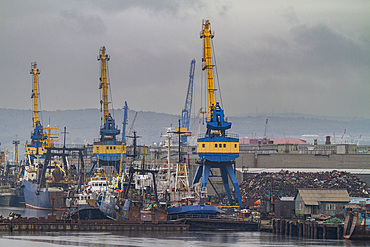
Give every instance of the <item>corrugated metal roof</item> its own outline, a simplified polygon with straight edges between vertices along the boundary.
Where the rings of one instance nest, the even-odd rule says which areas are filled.
[[[306,205],[319,205],[319,202],[349,202],[350,200],[349,195],[346,189],[298,189],[298,192]]]
[[[293,197],[282,197],[281,196],[280,201],[294,201],[295,198]]]

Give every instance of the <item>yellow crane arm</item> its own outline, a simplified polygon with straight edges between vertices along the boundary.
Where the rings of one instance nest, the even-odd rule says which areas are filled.
[[[101,75],[100,80],[101,80],[99,89],[102,89],[102,98],[101,103],[103,107],[103,124],[105,124],[106,120],[107,119],[109,115],[108,103],[108,92],[107,73],[107,63],[110,59],[109,54],[108,56],[105,52],[106,50],[105,46],[104,46],[100,48],[100,53],[97,60],[101,62]]]
[[[39,121],[38,99],[38,76],[40,73],[40,72],[37,68],[37,63],[35,62],[31,64],[31,69],[30,74],[32,74],[33,80],[33,86],[31,98],[33,99],[33,127],[35,130],[36,126],[36,125]]]
[[[209,20],[203,20],[202,27],[202,31],[199,38],[203,38],[203,47],[202,70],[206,70],[207,77],[207,81],[208,103],[208,120],[212,119],[211,118],[211,115],[215,107],[215,97],[214,92],[216,89],[214,88],[213,73],[212,53],[211,46],[211,40],[214,36],[214,35],[210,29],[210,25]]]

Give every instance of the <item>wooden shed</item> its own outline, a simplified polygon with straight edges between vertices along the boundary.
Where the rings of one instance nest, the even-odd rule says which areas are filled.
[[[295,213],[297,217],[304,217],[304,218],[317,215],[318,214],[324,214],[329,216],[333,216],[340,217],[344,215],[344,206],[348,204],[350,201],[349,195],[346,189],[298,189],[298,192],[295,198]]]

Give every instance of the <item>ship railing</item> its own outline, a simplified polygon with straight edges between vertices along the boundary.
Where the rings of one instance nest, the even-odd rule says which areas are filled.
[[[226,132],[225,137],[234,138],[239,139],[239,135],[235,133],[232,133]],[[204,133],[200,134],[198,134],[198,139],[201,138],[205,138],[206,136],[206,134]]]

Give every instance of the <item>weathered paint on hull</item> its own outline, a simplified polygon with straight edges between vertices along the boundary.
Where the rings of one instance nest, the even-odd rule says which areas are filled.
[[[65,192],[62,190],[51,188],[39,188],[37,184],[32,183],[28,181],[23,181],[24,189],[24,194],[26,207],[38,209],[55,210],[65,210],[65,205],[63,197]]]

